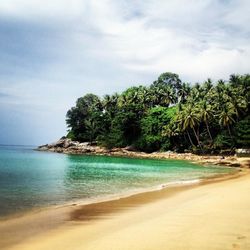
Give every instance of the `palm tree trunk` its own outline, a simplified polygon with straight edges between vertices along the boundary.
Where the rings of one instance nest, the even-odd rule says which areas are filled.
[[[195,136],[198,144],[200,145],[199,138],[196,131],[195,131],[194,127],[192,128]]]
[[[184,137],[185,143],[188,141],[187,138],[186,133],[184,133]]]
[[[195,146],[191,138],[188,130],[187,131],[188,137],[190,142],[192,146]]]
[[[206,124],[207,130],[211,141],[212,143],[213,139],[211,135],[210,131],[207,120],[206,122]]]
[[[231,138],[232,139],[233,139],[230,128],[229,124],[227,124],[228,131]]]
[[[193,126],[193,130],[196,138],[199,146],[202,152],[203,153],[204,153],[200,143],[200,141],[196,131],[195,130]]]

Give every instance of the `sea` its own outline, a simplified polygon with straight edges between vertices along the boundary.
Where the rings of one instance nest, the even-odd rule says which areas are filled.
[[[69,155],[56,153],[35,151],[33,146],[10,146],[2,145],[0,148],[0,219],[10,215],[24,213],[30,210],[70,204],[85,204],[132,195],[132,194],[164,188],[175,185],[181,185],[200,182],[203,179],[234,172],[236,169],[216,166],[203,166],[186,161],[178,160],[168,160],[140,159],[105,156]]]

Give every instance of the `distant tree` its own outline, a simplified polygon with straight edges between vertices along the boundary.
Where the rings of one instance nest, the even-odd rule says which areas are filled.
[[[99,125],[101,121],[100,117],[102,116],[102,105],[100,100],[98,96],[91,94],[86,94],[86,95],[78,99],[76,103],[76,106],[71,108],[67,113],[66,118],[66,122],[70,132],[71,136],[80,141],[91,141],[96,138],[97,134],[98,134],[98,130],[93,127]]]
[[[152,85],[155,86],[169,86],[174,88],[175,89],[179,89],[181,86],[181,81],[178,74],[173,73],[169,72],[164,72],[166,73],[162,73],[158,78]]]
[[[205,82],[192,85],[182,82],[177,74],[169,72],[165,72],[158,77],[150,86],[134,86],[127,89],[120,94],[106,95],[101,99],[97,96],[92,94],[88,94],[78,99],[75,106],[70,109],[67,113],[66,118],[67,125],[69,129],[68,137],[80,141],[93,141],[98,140],[99,144],[109,147],[121,147],[129,145],[134,145],[138,149],[149,152],[156,150],[165,150],[169,149],[178,151],[191,150],[196,150],[197,144],[203,150],[208,152],[213,150],[230,149],[235,145],[239,147],[250,147],[249,142],[249,130],[250,86],[250,75],[231,75],[228,81],[220,80],[213,84],[212,80],[208,78]]]

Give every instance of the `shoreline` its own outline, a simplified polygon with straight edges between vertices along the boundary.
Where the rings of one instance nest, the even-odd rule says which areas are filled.
[[[59,209],[67,207],[78,206],[83,206],[105,202],[113,201],[114,200],[127,198],[135,195],[139,195],[145,193],[158,191],[164,189],[180,187],[186,187],[196,185],[202,185],[203,183],[216,182],[221,180],[225,180],[233,178],[236,178],[244,173],[247,168],[236,168],[231,166],[225,165],[221,165],[214,164],[214,160],[208,162],[204,162],[195,160],[186,159],[186,154],[174,154],[179,156],[175,158],[159,157],[159,154],[165,155],[165,153],[157,153],[153,153],[146,157],[140,157],[141,152],[134,152],[134,157],[122,154],[118,153],[112,154],[98,154],[94,153],[90,154],[74,154],[72,155],[87,156],[106,156],[115,157],[143,159],[168,160],[172,160],[189,161],[194,164],[204,165],[202,166],[217,167],[230,168],[235,171],[224,173],[213,174],[212,176],[200,177],[197,179],[175,181],[164,183],[160,183],[157,185],[143,188],[135,190],[131,190],[126,193],[112,194],[100,197],[95,198],[83,199],[79,199],[70,201],[55,205],[51,205],[38,207],[34,207],[12,214],[8,214],[4,216],[0,216],[0,223],[9,220],[13,219],[17,219],[31,213],[37,213],[42,212],[48,209]],[[142,152],[142,155],[147,154]],[[52,151],[56,154],[57,152]],[[44,149],[40,151],[45,151]]]
[[[13,219],[17,219],[23,217],[27,215],[32,214],[43,212],[47,210],[61,209],[76,206],[86,206],[106,202],[111,202],[115,200],[124,199],[134,196],[153,192],[157,192],[165,189],[169,189],[183,187],[183,188],[206,184],[212,182],[222,181],[234,178],[237,178],[248,173],[247,169],[235,169],[236,170],[231,172],[225,173],[219,173],[204,177],[200,177],[199,179],[195,179],[176,181],[161,183],[157,185],[153,186],[130,191],[126,193],[122,193],[112,194],[100,197],[85,199],[81,199],[69,201],[61,204],[44,206],[40,207],[34,207],[27,210],[22,211],[18,213],[15,213],[3,216],[0,216],[0,223],[6,221]],[[222,166],[225,168],[229,168],[234,169],[233,167]],[[121,157],[120,155],[116,157]],[[217,165],[213,167],[218,167]]]
[[[131,158],[154,159],[166,159],[187,160],[196,163],[206,165],[206,164],[219,165],[233,167],[250,168],[250,157],[223,156],[219,155],[196,155],[192,153],[176,153],[171,151],[163,152],[157,152],[147,153],[138,151],[134,151],[131,147],[109,149],[88,143],[82,143],[65,138],[63,138],[58,141],[54,143],[50,144],[42,145],[34,150],[39,151],[61,153],[72,155],[90,155],[111,156],[126,157]]]
[[[201,186],[227,181],[233,179],[237,179],[250,173],[247,170],[243,171],[242,170],[234,173],[216,176],[204,179],[198,182],[186,184],[170,186],[166,186],[162,185],[160,189],[149,190],[137,193],[130,194],[125,196],[121,196],[106,200],[100,200],[87,204],[75,203],[49,207],[31,211],[20,215],[8,218],[5,220],[0,220],[0,233],[3,237],[3,240],[0,240],[0,246],[4,249],[15,245],[29,239],[34,236],[38,236],[41,234],[56,230],[73,222],[79,222],[89,223],[94,220],[95,221],[101,220],[110,214],[118,214],[122,211],[126,211],[128,207],[132,207],[136,209],[137,206],[143,206],[155,201],[167,198],[179,193],[185,191]],[[107,209],[103,209],[103,205],[108,208]]]
[[[172,238],[176,229],[181,230],[181,234],[185,234],[188,225],[185,220],[186,216],[191,216],[189,222],[193,224],[195,220],[199,220],[202,212],[207,219],[210,210],[216,209],[219,203],[226,198],[219,198],[226,195],[228,199],[236,200],[243,194],[239,193],[239,187],[244,194],[247,192],[247,199],[249,196],[246,187],[250,188],[250,175],[248,169],[226,178],[210,179],[205,182],[184,186],[165,188],[161,190],[143,193],[124,198],[82,206],[77,206],[65,207],[61,209],[53,209],[35,213],[9,221],[4,225],[0,223],[0,228],[1,236],[0,243],[1,249],[23,250],[40,249],[52,249],[57,248],[61,250],[76,249],[166,249],[183,249],[183,247],[179,248],[177,240],[174,247],[167,247],[169,233]],[[245,215],[245,211],[241,209],[235,209],[236,205],[247,207],[247,212],[249,209],[250,200],[242,200],[241,204],[238,202],[234,203],[233,210],[238,215]],[[150,232],[145,239],[149,245],[148,248],[144,245],[139,236],[142,229]],[[216,222],[212,216],[207,223],[212,226],[212,230],[216,230],[215,226]],[[226,230],[230,229],[234,230],[235,225],[231,225],[230,219],[226,224]],[[249,240],[250,236],[243,232],[237,232],[248,240],[247,244],[250,244]],[[179,221],[174,228],[168,228],[170,223],[175,223],[175,219]],[[217,249],[232,249],[226,247],[222,238],[222,247]],[[220,209],[218,213],[224,215],[227,211]],[[230,209],[227,202],[222,206],[226,209]],[[212,249],[209,243],[207,248],[202,247],[196,249]],[[250,221],[250,213],[243,219]],[[162,227],[158,225],[163,222],[167,224]],[[198,209],[205,202],[205,208]],[[155,245],[164,240],[161,246]],[[179,243],[181,243],[180,239],[185,240],[182,235],[179,239]],[[118,237],[114,236],[115,233],[120,233]],[[164,232],[165,228],[169,230],[168,233]],[[207,204],[212,198],[212,204]],[[181,214],[176,217],[178,210]],[[196,212],[189,212],[191,208]],[[51,225],[51,218],[55,224]],[[138,232],[135,235],[134,229]],[[238,225],[243,225],[240,221]],[[170,218],[167,221],[166,216]],[[200,220],[203,222],[203,216]],[[186,249],[195,249],[191,247]],[[157,219],[157,223],[153,222]],[[164,237],[160,236],[164,233]],[[208,238],[212,237],[208,234]],[[151,237],[153,233],[155,236]]]

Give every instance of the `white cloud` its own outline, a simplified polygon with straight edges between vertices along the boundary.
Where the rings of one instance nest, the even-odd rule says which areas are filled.
[[[163,1],[143,0],[42,0],[1,0],[0,7],[0,30],[1,34],[0,51],[0,92],[6,95],[2,98],[1,105],[7,107],[20,105],[20,109],[29,107],[34,110],[36,123],[45,122],[44,116],[48,117],[47,128],[50,123],[57,124],[55,129],[59,127],[58,122],[54,121],[55,113],[63,121],[66,111],[74,102],[76,98],[88,92],[93,92],[100,95],[122,90],[133,84],[150,84],[161,72],[170,71],[180,74],[182,80],[194,82],[205,80],[208,76],[213,79],[226,78],[232,73],[250,73],[250,67],[250,2],[246,0],[173,0]],[[8,96],[15,96],[11,100]],[[60,131],[64,129],[62,125]]]
[[[103,33],[110,35],[103,38],[107,46],[107,53],[111,52],[117,56],[117,60],[125,67],[132,70],[150,72],[174,71],[187,77],[191,80],[201,80],[209,76],[216,78],[226,77],[232,73],[246,73],[250,71],[249,60],[250,56],[249,33],[250,29],[244,21],[249,19],[247,12],[249,8],[250,4],[245,1],[237,1],[237,4],[229,4],[218,1],[211,1],[207,0],[197,1],[182,1],[167,1],[163,2],[155,1],[145,1],[138,4],[133,8],[135,2],[99,1],[92,1],[91,8],[94,25]]]
[[[91,60],[94,68],[95,60],[98,66],[101,61],[112,68],[114,65],[132,73],[156,75],[164,71],[174,71],[190,81],[204,80],[203,77],[224,78],[233,73],[246,73],[250,71],[249,61],[250,55],[250,35],[249,20],[250,4],[248,0],[233,1],[211,0],[179,0],[159,1],[147,0],[143,1],[115,0],[70,0],[56,0],[52,1],[32,0],[2,0],[0,6],[0,12],[3,16],[33,22],[38,22],[53,27],[61,33],[61,44],[46,50],[51,51],[59,56],[54,61],[50,61],[45,67],[49,76],[54,68],[60,71],[60,67],[65,69],[64,74],[74,73],[74,77],[84,77],[80,72],[86,61]]]

